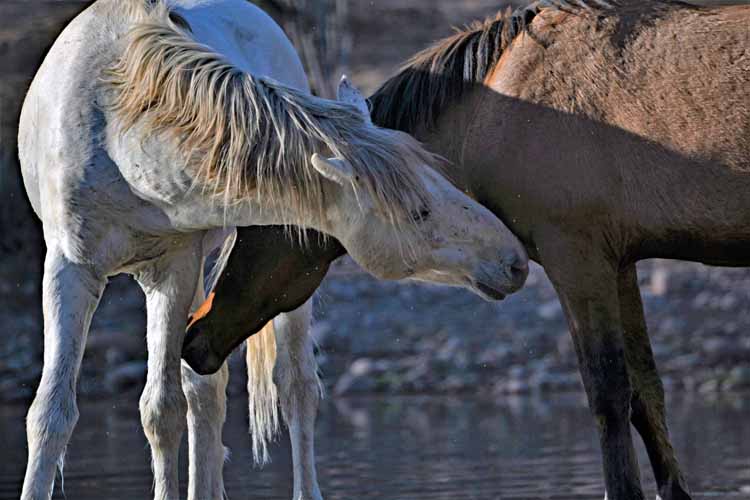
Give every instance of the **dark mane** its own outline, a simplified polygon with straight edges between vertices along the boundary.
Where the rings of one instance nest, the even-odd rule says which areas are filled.
[[[445,108],[459,99],[473,85],[483,83],[505,50],[517,36],[525,30],[542,9],[553,8],[568,11],[597,9],[611,7],[610,3],[599,0],[542,0],[513,11],[509,8],[486,20],[473,23],[418,53],[405,63],[394,77],[385,82],[370,98],[373,120],[377,125],[412,133],[418,125],[432,126]]]

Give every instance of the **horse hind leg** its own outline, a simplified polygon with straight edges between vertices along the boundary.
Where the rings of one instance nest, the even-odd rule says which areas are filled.
[[[631,421],[643,440],[647,450],[659,491],[659,499],[664,500],[691,500],[690,494],[671,443],[666,422],[664,389],[656,367],[645,320],[635,266],[632,266],[620,273],[618,284],[622,321],[625,334],[625,347],[629,375],[633,389]]]
[[[106,282],[88,267],[70,262],[58,248],[50,245],[45,260],[43,284],[44,338],[44,363],[41,381],[27,417],[28,463],[21,496],[22,500],[46,500],[51,498],[54,483],[56,466],[62,468],[64,452],[78,418],[75,389],[91,320],[104,288]]]

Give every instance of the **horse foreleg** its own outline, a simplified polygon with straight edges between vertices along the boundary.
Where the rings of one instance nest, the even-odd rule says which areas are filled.
[[[91,319],[105,285],[105,281],[88,268],[71,262],[54,245],[50,244],[46,255],[43,284],[44,338],[44,363],[41,381],[34,400],[27,417],[28,461],[21,499],[26,500],[48,500],[52,494],[56,465],[62,470],[64,452],[78,418],[75,388]]]
[[[630,428],[630,408],[632,392],[628,374],[618,295],[618,276],[617,263],[592,251],[604,244],[591,241],[579,242],[565,242],[564,236],[556,235],[540,246],[542,261],[558,294],[566,314],[579,362],[579,367],[588,398],[590,410],[595,418],[602,448],[605,483],[609,500],[644,500],[644,495],[640,483],[639,471]]]
[[[321,395],[321,387],[318,378],[312,340],[308,333],[312,315],[312,300],[291,313],[279,315],[274,321],[277,345],[277,358],[274,370],[274,378],[278,391],[283,417],[289,429],[293,455],[294,479],[293,500],[323,500],[318,483],[315,463],[314,440],[315,422]]]
[[[223,470],[226,452],[222,442],[222,428],[226,418],[226,388],[228,381],[228,368],[225,362],[219,371],[212,375],[200,376],[183,362],[182,369],[182,382],[188,405],[187,419],[189,450],[189,479],[188,500],[220,500],[224,497]]]
[[[225,362],[217,373],[206,376],[197,375],[184,361],[182,367],[182,387],[188,403],[187,418],[189,453],[189,477],[188,500],[219,500],[224,499],[223,468],[227,452],[222,443],[222,430],[226,417],[226,388],[228,381],[228,368]],[[204,257],[217,247],[226,239],[223,233],[210,232],[204,237],[202,253]],[[203,271],[201,271],[191,309],[193,313],[205,301],[204,280]]]
[[[152,452],[152,465],[154,474],[155,498],[159,500],[175,500],[179,499],[178,464],[179,447],[186,424],[187,401],[181,387],[181,349],[189,311],[198,281],[202,254],[199,241],[193,241],[185,247],[149,265],[138,273],[137,278],[146,293],[148,323],[147,327],[148,369],[146,384],[140,400],[141,421]]]
[[[665,399],[663,386],[656,367],[645,320],[640,292],[638,286],[636,266],[632,266],[620,273],[618,285],[628,370],[633,390],[631,422],[644,440],[658,487],[660,500],[690,500],[689,490],[680,470],[679,464],[669,438],[665,415]]]

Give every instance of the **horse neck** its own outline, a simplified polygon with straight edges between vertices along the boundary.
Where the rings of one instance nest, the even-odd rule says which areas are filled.
[[[411,134],[431,152],[447,160],[449,165],[440,172],[460,191],[467,193],[471,196],[471,187],[467,177],[467,167],[466,163],[467,151],[473,129],[478,125],[476,115],[478,100],[472,91],[462,98],[462,99],[446,108],[441,114],[434,125],[421,124],[414,131],[404,131]]]
[[[343,215],[346,211],[337,205],[336,195],[326,195],[326,206],[321,214],[301,212],[291,209],[289,205],[282,200],[258,200],[251,196],[246,199],[232,204],[225,209],[219,206],[223,213],[215,212],[213,220],[209,222],[215,224],[219,221],[217,217],[221,217],[221,225],[241,227],[256,226],[294,226],[310,229],[336,237],[340,237],[343,229],[347,228],[347,220]]]

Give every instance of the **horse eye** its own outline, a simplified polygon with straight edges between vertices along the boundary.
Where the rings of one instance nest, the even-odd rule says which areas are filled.
[[[423,208],[418,211],[415,211],[412,215],[412,219],[416,222],[423,222],[427,220],[430,216],[431,214],[430,210],[426,208]]]

